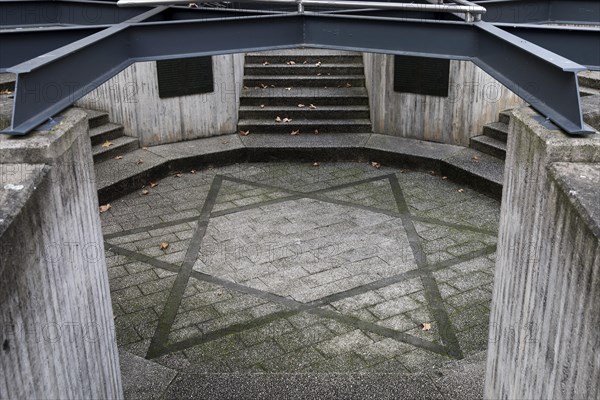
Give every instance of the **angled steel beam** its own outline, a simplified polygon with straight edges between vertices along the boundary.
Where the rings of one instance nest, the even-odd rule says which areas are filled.
[[[477,65],[520,97],[526,101],[535,109],[550,119],[557,125],[569,133],[575,135],[592,133],[595,131],[583,122],[578,87],[577,72],[585,70],[585,67],[531,43],[525,41],[486,22],[479,22],[474,24],[478,31],[479,44],[477,55],[471,60]]]
[[[569,133],[579,134],[591,131],[583,124],[580,108],[576,72],[586,68],[483,22],[468,24],[456,22],[424,21],[356,17],[313,13],[304,13],[210,20],[142,23],[130,22],[113,27],[42,57],[11,69],[17,76],[16,96],[10,133],[22,135],[86,94],[133,62],[140,61],[306,46],[471,60]],[[53,98],[48,98],[49,82],[54,82],[52,89]]]
[[[15,27],[21,27],[29,25],[37,26],[60,25],[102,25],[119,23],[132,18],[151,9],[147,7],[120,8],[109,2],[93,1],[26,1],[0,1],[0,28]]]
[[[600,3],[596,0],[487,0],[483,1],[476,1],[477,4],[486,8],[486,12],[482,17],[484,21],[489,22],[520,23],[554,23],[577,24],[600,24]]]

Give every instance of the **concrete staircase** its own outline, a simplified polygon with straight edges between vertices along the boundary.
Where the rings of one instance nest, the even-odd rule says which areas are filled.
[[[96,163],[119,156],[139,148],[139,142],[137,138],[125,136],[123,132],[124,129],[122,125],[110,122],[108,113],[101,111],[85,109],[84,111],[88,114],[89,134],[92,146],[93,161]]]
[[[504,160],[506,156],[506,148],[508,132],[508,125],[510,121],[510,114],[506,111],[502,111],[499,115],[498,121],[484,125],[482,135],[477,136],[470,138],[470,148],[474,149],[497,158]]]
[[[244,88],[241,95],[238,127],[240,131],[254,133],[302,134],[335,133],[371,133],[371,127],[368,97],[365,86],[364,67],[361,53],[311,49],[295,49],[270,52],[248,53],[245,60]]]

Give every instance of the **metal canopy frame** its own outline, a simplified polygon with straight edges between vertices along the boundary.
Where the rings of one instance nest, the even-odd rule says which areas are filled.
[[[540,25],[549,21],[557,23],[556,15],[562,15],[572,23],[587,25],[599,2],[582,0],[491,0],[474,3],[462,0],[445,3],[441,0],[429,0],[418,3],[398,1],[385,3],[365,1],[328,0],[247,0],[232,8],[211,8],[202,6],[197,9],[168,6],[152,6],[162,0],[120,0],[130,7],[118,7],[115,3],[79,0],[55,1],[0,1],[0,72],[11,72],[17,75],[12,124],[4,133],[22,136],[90,92],[134,62],[299,47],[312,47],[433,57],[471,61],[514,92],[568,133],[578,135],[594,132],[583,122],[576,72],[600,68],[600,30],[596,27],[572,27]],[[508,17],[510,10],[528,10],[533,4],[540,8],[534,23],[516,23]],[[577,3],[581,8],[569,13],[558,13],[567,3]],[[484,6],[495,10],[490,23]]]

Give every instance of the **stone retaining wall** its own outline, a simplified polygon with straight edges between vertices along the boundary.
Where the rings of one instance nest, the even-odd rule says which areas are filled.
[[[0,399],[95,398],[117,399],[122,397],[121,381],[100,223],[86,116],[82,111],[72,109],[60,115],[61,123],[50,130],[33,132],[24,137],[0,136]]]

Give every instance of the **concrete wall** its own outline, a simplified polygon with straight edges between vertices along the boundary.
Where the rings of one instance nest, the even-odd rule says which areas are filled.
[[[110,112],[111,121],[123,124],[127,135],[139,137],[141,146],[150,146],[236,132],[237,128],[239,101],[243,74],[244,54],[213,56],[214,93],[159,99],[156,66],[156,62],[144,62],[134,64],[77,102],[77,106]]]
[[[490,321],[490,341],[488,353],[485,399],[600,399],[600,134],[584,138],[568,137],[560,131],[545,127],[544,119],[528,108],[516,109],[511,117],[498,244],[495,283]]]
[[[117,399],[123,397],[102,237],[86,116],[81,110],[69,110],[64,113],[62,123],[50,131],[30,133],[27,137],[0,137],[0,399]]]
[[[369,93],[371,116],[374,132],[403,137],[468,146],[470,137],[480,135],[484,124],[496,121],[499,112],[523,103],[516,95],[469,61],[450,61],[450,84],[448,97],[440,97],[394,92],[394,57],[391,55],[364,53],[366,82]]]

